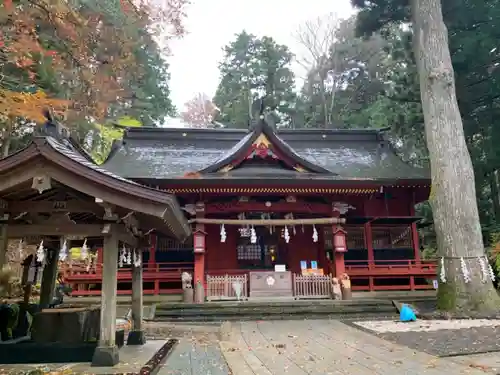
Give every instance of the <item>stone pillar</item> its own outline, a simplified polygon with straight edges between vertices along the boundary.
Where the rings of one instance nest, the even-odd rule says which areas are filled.
[[[141,264],[139,267],[132,266],[132,329],[129,334],[127,341],[127,345],[141,345],[145,344],[146,340],[145,333],[142,327],[143,319],[143,281],[142,277],[143,273],[143,268]]]
[[[63,238],[60,244],[54,248],[50,249],[47,253],[47,261],[45,266],[43,269],[41,285],[40,298],[40,306],[42,309],[48,307],[52,301],[54,295],[56,279],[57,279],[58,265],[60,249],[64,240]]]
[[[104,237],[103,256],[102,289],[101,293],[100,332],[99,342],[92,359],[92,366],[104,366],[108,367],[116,365],[119,361],[118,349],[115,343],[116,327],[117,284],[118,259],[119,247],[117,236],[112,233]]]

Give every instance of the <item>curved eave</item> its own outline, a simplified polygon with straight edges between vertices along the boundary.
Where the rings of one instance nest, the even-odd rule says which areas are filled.
[[[251,136],[230,154],[213,164],[197,172],[197,173],[202,174],[216,173],[225,166],[234,162],[241,162],[248,150],[261,134],[265,135],[271,143],[281,153],[293,164],[299,165],[304,168],[309,172],[334,175],[335,174],[317,165],[312,163],[295,153],[292,148],[279,138],[270,126],[262,118],[252,131]]]
[[[0,181],[0,189],[4,190],[15,186],[34,177],[39,173],[43,172],[67,186],[90,196],[99,197],[112,204],[126,208],[139,213],[161,218],[171,230],[172,234],[182,240],[191,235],[191,229],[175,197],[165,192],[144,186],[113,174],[86,160],[83,156],[68,149],[64,149],[65,146],[50,138],[35,138],[29,146],[5,158],[0,160],[0,174],[4,176],[19,176],[15,178],[5,178]],[[18,167],[22,167],[23,174],[15,173]],[[124,198],[127,202],[124,206]]]

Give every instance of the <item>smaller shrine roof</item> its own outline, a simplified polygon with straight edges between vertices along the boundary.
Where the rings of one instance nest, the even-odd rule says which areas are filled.
[[[269,178],[335,181],[363,180],[367,181],[429,181],[430,171],[407,164],[398,156],[382,130],[367,129],[351,130],[324,129],[274,130],[262,120],[250,130],[238,129],[200,129],[138,128],[128,129],[122,141],[115,144],[112,151],[104,165],[107,169],[121,176],[136,180],[162,180],[179,179],[191,173],[202,179],[243,179],[260,180]],[[241,161],[262,134],[270,144],[273,150],[286,160],[288,167],[279,167],[275,165],[251,164]]]
[[[162,223],[162,226],[169,228],[169,233],[183,240],[191,234],[191,229],[175,197],[163,191],[147,187],[111,172],[97,165],[91,161],[76,148],[69,139],[62,137],[41,136],[33,138],[28,146],[0,160],[0,173],[3,177],[0,182],[0,193],[11,190],[18,185],[26,182],[41,174],[45,174],[58,182],[74,190],[92,197],[101,198],[106,202],[144,215],[156,218],[155,223]]]

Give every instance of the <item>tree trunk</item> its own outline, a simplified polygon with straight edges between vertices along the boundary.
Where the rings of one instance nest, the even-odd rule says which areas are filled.
[[[482,282],[480,265],[477,258],[485,254],[477,206],[473,167],[465,140],[462,121],[456,98],[454,75],[448,43],[447,30],[443,20],[440,0],[412,0],[412,7],[414,38],[414,46],[420,82],[421,97],[427,142],[430,156],[433,194],[431,201],[437,238],[439,256],[445,256],[446,282],[439,285],[438,296],[438,308],[458,312],[476,311],[485,312],[496,311],[500,301],[491,281]],[[464,257],[472,279],[469,283],[465,283],[460,264],[460,257]]]

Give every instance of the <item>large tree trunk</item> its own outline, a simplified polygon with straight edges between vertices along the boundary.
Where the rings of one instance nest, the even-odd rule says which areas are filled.
[[[456,98],[454,75],[448,43],[447,30],[443,20],[440,0],[412,0],[412,8],[414,35],[414,46],[420,82],[421,95],[427,142],[431,162],[433,197],[431,197],[439,254],[445,258],[446,283],[440,283],[438,294],[438,306],[442,309],[456,311],[473,311],[490,312],[500,306],[500,299],[490,280],[482,283],[480,265],[477,258],[485,254],[477,206],[473,167],[465,140],[462,121]],[[469,283],[465,283],[460,264],[460,257],[464,257],[472,279]]]

